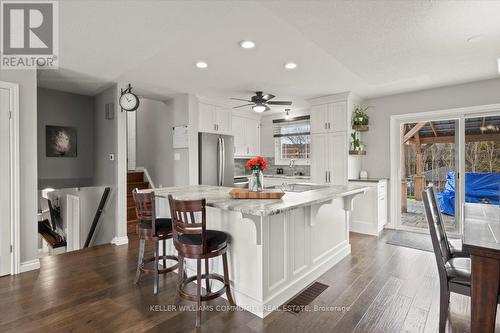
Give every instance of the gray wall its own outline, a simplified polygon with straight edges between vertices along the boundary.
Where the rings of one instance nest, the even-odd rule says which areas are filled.
[[[113,86],[95,96],[94,111],[95,109],[94,126],[94,180],[93,182],[95,186],[110,185],[116,184],[117,180],[116,158],[117,148],[117,112],[120,112],[117,107],[116,102],[117,87]],[[114,119],[111,120],[105,119],[105,105],[111,102],[114,106]],[[115,160],[111,161],[108,156],[115,153]]]
[[[493,79],[464,84],[425,90],[376,98],[368,100],[363,104],[373,106],[368,112],[370,119],[370,130],[363,133],[363,140],[367,145],[367,155],[362,158],[362,169],[367,170],[369,177],[390,177],[390,116],[393,115],[471,106],[500,103],[500,79]]]
[[[48,89],[38,88],[38,100],[37,104],[38,114],[38,185],[39,189],[47,187],[60,188],[91,186],[94,170],[94,98],[90,97]],[[46,125],[66,126],[75,127],[77,134],[77,157],[46,157]]]
[[[37,250],[37,209],[38,211],[37,173],[37,78],[35,70],[0,70],[0,80],[19,84],[19,96],[20,156],[20,200],[21,204],[20,219],[20,261],[22,262],[37,259],[38,255]]]
[[[164,102],[143,98],[140,102],[140,106],[137,111],[136,120],[136,136],[137,144],[136,165],[147,169],[150,176],[157,187],[168,186],[172,186],[174,182],[174,163],[172,143],[172,138],[173,114],[171,105],[167,106]]]

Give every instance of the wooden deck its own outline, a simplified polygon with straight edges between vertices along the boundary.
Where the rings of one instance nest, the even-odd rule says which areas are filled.
[[[138,287],[132,284],[137,252],[137,240],[131,240],[130,244],[122,246],[105,245],[52,257],[41,258],[41,271],[25,273],[14,277],[0,277],[0,332],[194,332],[195,313],[186,311],[170,311],[168,307],[174,304],[176,275],[172,274],[160,278],[160,292],[158,296],[153,295],[152,276],[145,276]],[[207,311],[203,314],[201,331],[216,332],[436,332],[438,323],[438,280],[436,267],[432,253],[389,245],[385,243],[391,232],[386,232],[379,238],[351,233],[352,254],[322,276],[319,281],[330,286],[309,307],[320,306],[323,311],[294,313],[286,312],[274,312],[263,320],[245,311],[225,312]],[[469,298],[452,294],[449,332],[469,332]],[[227,304],[221,298],[210,304]],[[332,308],[327,311],[329,307],[346,307],[348,311]]]

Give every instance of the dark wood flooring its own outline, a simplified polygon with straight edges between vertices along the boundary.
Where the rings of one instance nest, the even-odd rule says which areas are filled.
[[[123,246],[105,245],[52,257],[42,258],[40,271],[26,273],[13,277],[0,277],[0,332],[195,332],[195,313],[187,311],[169,311],[168,306],[174,304],[176,275],[172,273],[160,278],[160,292],[158,296],[153,295],[152,275],[144,276],[139,286],[133,284],[137,251],[137,240],[131,240],[130,244]],[[319,281],[330,286],[309,305],[311,309],[316,306],[328,311],[302,312],[298,314],[287,312],[274,312],[263,320],[246,311],[224,312],[203,312],[201,331],[215,332],[437,332],[439,299],[437,271],[432,253],[385,244],[391,233],[387,231],[379,238],[351,233],[352,254],[322,276]],[[468,297],[452,294],[448,327],[448,332],[468,332],[470,305]],[[209,304],[227,304],[221,298]]]

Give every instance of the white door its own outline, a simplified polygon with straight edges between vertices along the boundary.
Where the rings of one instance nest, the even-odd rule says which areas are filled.
[[[212,133],[216,133],[216,127],[215,106],[207,104],[201,103],[199,105],[199,131],[202,132]]]
[[[4,186],[2,191],[0,191],[0,276],[6,275],[10,274],[10,268],[11,256],[10,249],[11,223],[10,200],[10,124],[9,115],[11,100],[10,90],[6,89],[0,87],[0,156],[3,156],[0,160],[0,181]]]
[[[328,183],[335,185],[346,185],[347,179],[347,154],[348,156],[347,147],[347,141],[345,132],[338,132],[338,133],[329,134],[328,147],[330,147],[330,152],[332,152],[329,157],[330,163],[328,178]]]
[[[249,155],[253,156],[261,154],[260,153],[260,139],[259,122],[256,120],[251,119],[247,119],[246,133],[246,137],[247,141]]]
[[[334,131],[346,131],[347,121],[347,102],[337,102],[330,105],[330,108],[328,126],[329,130]]]
[[[234,139],[235,151],[234,155],[237,156],[246,156],[247,152],[247,149],[245,137],[245,124],[246,118],[238,117],[233,117],[232,122],[232,127]]]
[[[312,107],[311,110],[311,115],[310,119],[311,123],[311,133],[323,133],[327,132],[327,128],[328,116],[329,105],[328,104],[325,104],[321,105],[317,105]]]
[[[232,131],[231,129],[232,127],[232,111],[229,109],[220,108],[216,108],[216,114],[217,132],[221,134],[226,134],[231,135]]]
[[[311,137],[311,174],[313,183],[324,184],[328,181],[327,175],[327,171],[329,167],[329,153],[328,146],[329,142],[327,134],[312,134]]]

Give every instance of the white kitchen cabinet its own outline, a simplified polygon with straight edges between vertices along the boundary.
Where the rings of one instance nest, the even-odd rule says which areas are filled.
[[[326,133],[342,131],[347,131],[347,102],[343,101],[328,103],[317,105],[313,105],[311,108],[311,133]]]
[[[377,181],[349,181],[349,184],[367,187],[368,189],[364,194],[356,196],[353,201],[353,209],[351,213],[350,230],[354,232],[378,236],[387,222],[387,180],[382,179]]]
[[[260,124],[257,119],[235,116],[232,117],[233,130],[232,135],[234,136],[235,148],[235,157],[253,157],[260,154]]]
[[[347,181],[347,143],[346,132],[335,132],[337,133],[311,134],[311,178],[314,183],[322,184],[341,185],[345,185]]]
[[[260,128],[260,144],[261,142],[260,150],[260,154],[265,157],[269,157],[274,158],[275,156],[275,148],[274,127],[272,122],[262,122]]]
[[[210,104],[204,103],[199,103],[199,131],[202,132],[220,134],[232,134],[232,117],[231,110],[222,107],[218,107]]]

